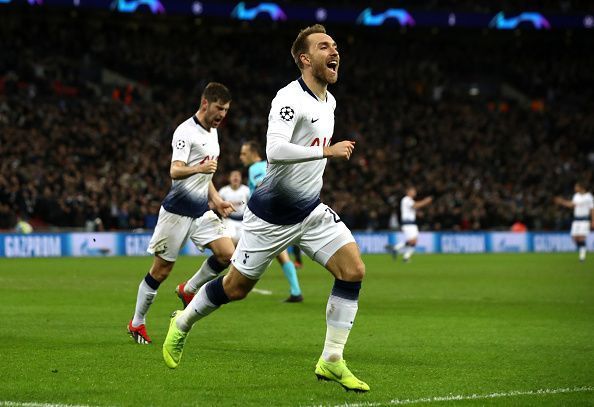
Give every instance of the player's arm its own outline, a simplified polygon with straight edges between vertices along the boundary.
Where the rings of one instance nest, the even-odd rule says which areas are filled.
[[[185,162],[181,161],[172,161],[170,168],[170,175],[172,179],[176,180],[185,179],[193,175],[201,173],[204,174],[211,174],[215,172],[217,168],[217,160],[208,160],[201,164],[194,165],[189,167]]]
[[[226,217],[230,214],[236,210],[232,204],[232,203],[225,201],[220,195],[212,182],[209,182],[208,197],[210,202],[216,210],[221,216]]]
[[[434,199],[430,196],[418,201],[417,201],[413,204],[413,208],[415,209],[419,209],[424,207],[430,204],[433,200]]]
[[[354,147],[354,142],[348,141],[339,142],[334,145],[329,147],[319,146],[301,146],[290,142],[297,122],[300,120],[300,113],[295,104],[278,96],[272,102],[268,125],[266,151],[268,161],[273,164],[292,164],[328,158],[344,158],[349,159]]]
[[[564,199],[558,196],[554,198],[554,202],[558,205],[566,207],[570,209],[572,209],[576,206],[575,205],[572,201]]]
[[[265,177],[265,172],[261,167],[259,168],[255,168],[255,166],[251,166],[248,171],[248,176],[251,181],[256,187],[259,186]]]

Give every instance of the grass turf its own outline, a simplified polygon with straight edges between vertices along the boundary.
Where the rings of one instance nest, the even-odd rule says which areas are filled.
[[[392,400],[546,389],[588,387],[585,391],[560,394],[520,395],[502,398],[460,401],[460,405],[594,405],[594,284],[594,257],[580,265],[575,254],[419,255],[409,265],[382,255],[364,257],[367,266],[358,315],[344,355],[353,371],[373,388],[367,395],[347,393],[335,383],[317,382],[312,371],[322,348],[325,331],[324,310],[333,279],[320,267],[309,261],[299,274],[306,302],[299,304],[282,304],[289,291],[279,266],[275,263],[256,287],[274,291],[270,296],[253,293],[244,301],[227,305],[194,327],[178,370],[169,370],[162,361],[161,348],[171,311],[181,306],[173,291],[176,284],[189,276],[204,258],[181,257],[170,278],[162,286],[146,322],[155,344],[148,346],[135,345],[124,331],[133,312],[137,287],[149,266],[150,258],[0,259],[0,406],[5,401],[100,405],[151,405],[155,406],[210,405],[331,405],[350,403],[386,405]]]

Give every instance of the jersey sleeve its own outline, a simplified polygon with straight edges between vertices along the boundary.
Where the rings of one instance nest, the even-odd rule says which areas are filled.
[[[592,194],[588,194],[588,206],[590,210],[594,209],[594,198]]]
[[[190,138],[188,134],[181,129],[178,128],[175,132],[173,136],[172,144],[172,148],[173,152],[171,161],[181,161],[187,164],[189,160],[190,153],[191,147]]]
[[[279,93],[272,102],[269,117],[267,136],[266,152],[268,161],[273,164],[290,164],[322,159],[323,157],[323,146],[302,146],[291,143],[293,133],[298,122],[301,118],[301,113],[294,98]]]

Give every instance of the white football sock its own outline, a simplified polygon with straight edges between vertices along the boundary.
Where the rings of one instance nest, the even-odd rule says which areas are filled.
[[[415,250],[415,247],[413,246],[407,246],[407,247],[403,256],[403,259],[408,260],[411,258]]]
[[[135,312],[132,322],[132,326],[137,327],[140,325],[145,324],[145,317],[151,305],[154,301],[157,294],[157,290],[152,288],[146,283],[145,279],[143,279],[140,284],[138,290]]]
[[[219,306],[214,305],[207,296],[204,284],[198,291],[192,300],[177,319],[176,322],[178,329],[184,332],[189,332],[194,323],[216,310]]]
[[[585,246],[581,246],[579,249],[579,259],[580,261],[584,261],[586,257],[587,249]]]
[[[394,245],[394,250],[398,252],[402,250],[402,248],[404,248],[406,244],[405,242],[401,242]]]
[[[218,276],[219,272],[215,271],[209,264],[207,258],[202,264],[200,268],[187,282],[184,288],[185,294],[195,294],[201,286],[210,281]]]
[[[325,361],[334,362],[341,360],[343,356],[343,351],[356,315],[358,307],[358,300],[352,300],[330,295],[327,305],[326,313],[327,329],[325,342],[322,357]]]

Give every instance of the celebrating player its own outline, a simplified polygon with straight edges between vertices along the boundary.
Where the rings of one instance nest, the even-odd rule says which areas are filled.
[[[558,197],[555,198],[555,203],[562,206],[572,209],[574,212],[571,230],[571,235],[578,248],[579,256],[579,261],[585,261],[587,249],[586,242],[587,237],[590,232],[590,227],[594,228],[594,200],[592,194],[587,191],[583,183],[577,182],[574,187],[575,193],[571,201]]]
[[[416,210],[424,207],[428,205],[433,201],[432,197],[427,197],[416,202],[415,199],[417,192],[415,187],[411,186],[407,188],[406,195],[402,198],[400,206],[401,212],[401,217],[402,231],[405,237],[405,240],[392,246],[391,245],[387,246],[388,250],[392,251],[395,256],[401,251],[403,251],[403,261],[408,262],[414,253],[417,242],[419,231],[416,221]]]
[[[321,25],[315,25],[301,31],[292,45],[291,53],[301,72],[301,77],[280,90],[272,102],[269,117],[266,150],[269,166],[267,174],[252,196],[244,215],[242,236],[233,255],[230,270],[224,277],[218,277],[203,286],[185,310],[173,312],[163,350],[163,356],[169,368],[176,368],[180,362],[188,333],[194,324],[228,302],[243,299],[255,285],[271,261],[291,244],[299,244],[307,255],[324,266],[334,275],[335,280],[326,308],[327,331],[324,348],[315,368],[315,373],[320,380],[336,381],[348,390],[364,392],[369,390],[369,386],[354,376],[343,359],[343,350],[357,313],[359,293],[365,270],[358,247],[350,231],[332,209],[320,201],[323,174],[327,158],[350,159],[354,146],[353,141],[342,141],[330,146],[334,125],[335,98],[327,91],[327,85],[335,83],[338,77],[339,55],[336,44]]]
[[[234,210],[232,204],[221,199],[211,180],[216,169],[219,150],[217,128],[228,112],[232,96],[224,85],[212,82],[206,86],[201,97],[201,103],[198,112],[178,126],[174,133],[172,144],[173,151],[170,169],[172,181],[171,189],[163,201],[156,226],[147,251],[155,256],[149,272],[140,283],[134,316],[128,325],[128,331],[134,341],[140,344],[148,344],[152,342],[146,331],[145,317],[156,296],[158,287],[169,275],[180,251],[189,238],[198,248],[209,247],[215,254],[206,260],[195,277],[187,283],[194,291],[228,267],[234,248],[233,241],[226,235],[222,221],[209,207],[209,202],[224,217]]]
[[[256,188],[262,181],[266,175],[267,165],[266,161],[261,158],[259,145],[253,141],[248,141],[241,146],[240,159],[244,166],[249,166],[248,173],[249,179],[248,183],[251,195],[253,194]],[[302,302],[303,298],[299,284],[296,269],[294,264],[290,259],[288,252],[285,250],[276,257],[281,266],[284,274],[290,286],[290,296],[284,301],[291,303]]]
[[[222,199],[233,204],[235,211],[231,213],[228,217],[223,220],[225,226],[235,245],[236,245],[239,240],[244,211],[250,195],[250,189],[241,183],[242,179],[241,172],[236,170],[230,173],[229,180],[229,185],[224,186],[218,191]]]

